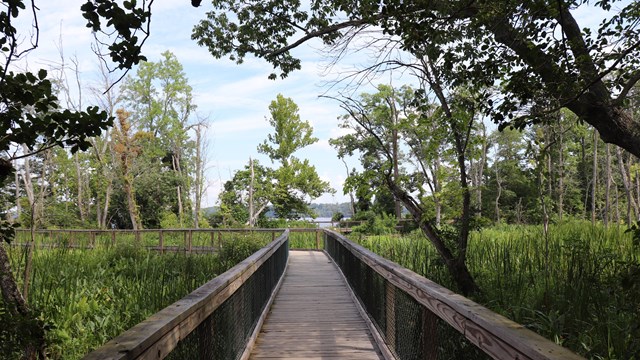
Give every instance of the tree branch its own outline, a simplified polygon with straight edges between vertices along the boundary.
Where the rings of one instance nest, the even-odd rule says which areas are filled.
[[[336,24],[314,31],[308,33],[304,36],[293,43],[282,48],[269,53],[267,55],[275,57],[295,48],[299,46],[309,40],[328,34],[338,31],[345,28],[353,27],[370,24],[371,21],[379,19],[383,17],[380,14],[370,19],[363,19],[351,20]]]

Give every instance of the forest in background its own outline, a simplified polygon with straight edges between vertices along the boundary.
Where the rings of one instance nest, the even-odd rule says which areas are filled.
[[[640,119],[637,112],[640,8],[638,2],[439,2],[385,1],[349,8],[341,1],[328,1],[325,6],[306,8],[295,2],[279,2],[288,12],[275,14],[265,10],[262,1],[220,1],[194,29],[192,38],[218,58],[226,55],[240,63],[249,54],[273,64],[272,79],[300,69],[302,60],[289,50],[315,38],[324,42],[337,64],[346,52],[374,48],[373,63],[346,76],[359,86],[379,74],[398,70],[415,75],[414,87],[380,84],[374,93],[345,92],[333,98],[346,114],[341,118],[342,136],[331,140],[349,174],[343,190],[350,197],[355,218],[366,219],[364,235],[383,231],[407,212],[416,222],[420,239],[428,239],[428,247],[417,249],[422,258],[446,271],[450,286],[467,296],[480,296],[487,276],[511,272],[509,254],[521,244],[509,236],[499,254],[505,268],[486,272],[469,266],[479,253],[476,230],[504,229],[504,224],[534,224],[539,231],[533,235],[547,247],[533,249],[531,259],[544,267],[543,288],[534,296],[531,308],[552,326],[566,324],[562,304],[581,309],[588,316],[570,325],[579,330],[600,320],[589,311],[603,308],[632,322],[613,322],[600,333],[602,349],[594,357],[632,358],[612,353],[608,341],[624,340],[619,349],[637,349],[637,304],[627,300],[638,298],[638,227],[640,192],[637,157],[640,153]],[[21,40],[11,22],[26,5],[21,1],[9,2],[0,19],[5,59],[2,75],[3,156],[0,160],[3,204],[2,240],[11,242],[13,226],[40,228],[68,227],[131,228],[159,227],[263,226],[266,206],[272,204],[278,217],[296,219],[308,213],[310,200],[328,189],[305,159],[295,158],[295,151],[316,141],[308,124],[297,117],[297,107],[280,94],[269,109],[274,130],[257,149],[279,167],[266,167],[252,160],[227,183],[220,197],[221,216],[208,219],[201,215],[200,204],[203,190],[201,119],[188,120],[194,108],[190,87],[173,55],[165,52],[160,63],[144,62],[139,41],[148,37],[151,2],[118,4],[107,0],[82,4],[81,12],[97,38],[106,38],[107,53],[121,70],[141,66],[116,88],[106,72],[91,101],[76,96],[69,84],[78,83],[73,61],[63,67],[76,77],[52,69],[15,74],[8,66],[24,52],[17,51]],[[37,322],[15,285],[4,245],[0,246],[3,299],[11,319],[30,324]],[[605,19],[592,27],[580,27],[576,9],[587,4],[603,10]],[[569,229],[566,238],[552,243],[553,230],[569,222],[583,230],[591,222],[590,234]],[[613,298],[614,303],[585,302],[575,307],[574,284],[581,284],[577,295],[597,293],[599,299]],[[619,234],[601,241],[602,249],[594,253],[594,232],[602,228]],[[525,282],[515,282],[508,297],[541,282],[533,276]],[[569,258],[556,261],[566,278],[550,273],[552,259],[559,254]],[[560,293],[545,282],[561,278]],[[614,328],[626,329],[627,337],[611,335]],[[567,333],[560,331],[554,341],[562,343]],[[501,246],[497,236],[490,236],[490,245]]]

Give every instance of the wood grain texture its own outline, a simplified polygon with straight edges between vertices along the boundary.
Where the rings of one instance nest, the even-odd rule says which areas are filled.
[[[289,264],[281,289],[276,297],[259,335],[250,358],[255,359],[383,359],[364,320],[358,311],[349,292],[347,285],[333,263],[323,252],[313,251],[292,251],[289,256]]]

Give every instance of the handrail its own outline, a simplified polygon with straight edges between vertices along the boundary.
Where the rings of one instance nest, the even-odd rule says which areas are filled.
[[[179,343],[183,340],[204,322],[211,323],[215,311],[228,300],[255,274],[263,267],[267,266],[271,272],[278,272],[277,278],[273,279],[277,283],[282,276],[288,254],[288,239],[289,233],[286,229],[283,234],[266,246],[218,277],[213,279],[182,299],[169,306],[113,339],[83,358],[87,360],[98,359],[162,359],[177,347]],[[267,276],[271,274],[262,274],[253,286],[263,288],[268,285],[271,289],[263,289],[269,292],[267,301],[271,296],[277,284],[267,284]],[[268,263],[275,255],[284,257],[284,264]],[[251,309],[263,311],[267,300],[263,304],[257,304],[260,309],[256,309],[256,304],[247,304]],[[245,341],[252,335],[243,333]],[[251,301],[242,299],[240,305]],[[257,319],[250,319],[255,327]],[[206,334],[209,338],[205,341],[211,341],[211,334]],[[209,354],[211,350],[199,350]],[[210,324],[205,330],[212,328]]]
[[[341,269],[346,266],[343,259],[335,259],[346,256],[334,247],[338,244],[387,281],[384,286],[387,300],[391,299],[389,309],[384,310],[385,315],[394,316],[402,310],[392,308],[397,303],[395,289],[403,291],[424,308],[444,321],[450,326],[462,334],[476,347],[495,359],[534,359],[538,360],[565,359],[583,359],[583,358],[526,328],[484,307],[429,280],[350,241],[339,233],[325,229],[325,248]],[[437,345],[431,340],[427,340],[432,342],[431,349],[422,349],[422,356],[426,359],[436,358],[431,353]],[[386,334],[386,343],[394,350],[395,334]],[[378,328],[385,327],[389,330],[388,324],[377,324]],[[427,324],[426,328],[432,329],[436,326]],[[425,323],[431,321],[422,317]],[[386,318],[387,322],[396,320]],[[350,278],[345,272],[345,277]],[[363,269],[357,269],[356,273]]]

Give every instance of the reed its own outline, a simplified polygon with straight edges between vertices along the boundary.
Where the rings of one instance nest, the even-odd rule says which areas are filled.
[[[95,247],[91,250],[67,248],[36,249],[33,258],[33,270],[31,274],[28,304],[39,313],[47,328],[46,336],[48,344],[49,358],[54,359],[77,359],[156,312],[188,294],[199,286],[230,268],[269,242],[264,235],[257,236],[234,234],[223,237],[219,253],[213,254],[189,255],[183,252],[161,254],[146,250],[143,245],[123,241],[115,246]],[[10,248],[10,259],[17,278],[22,280],[27,248]],[[5,311],[0,302],[0,315]]]
[[[551,226],[546,235],[540,226],[499,226],[472,233],[469,243],[468,266],[482,290],[475,300],[554,341],[592,359],[630,359],[640,353],[640,257],[640,248],[633,243],[632,236],[621,227],[606,227],[577,220]],[[455,290],[453,283],[432,245],[418,231],[406,236],[372,236],[360,239],[360,243],[373,251],[441,284]]]

